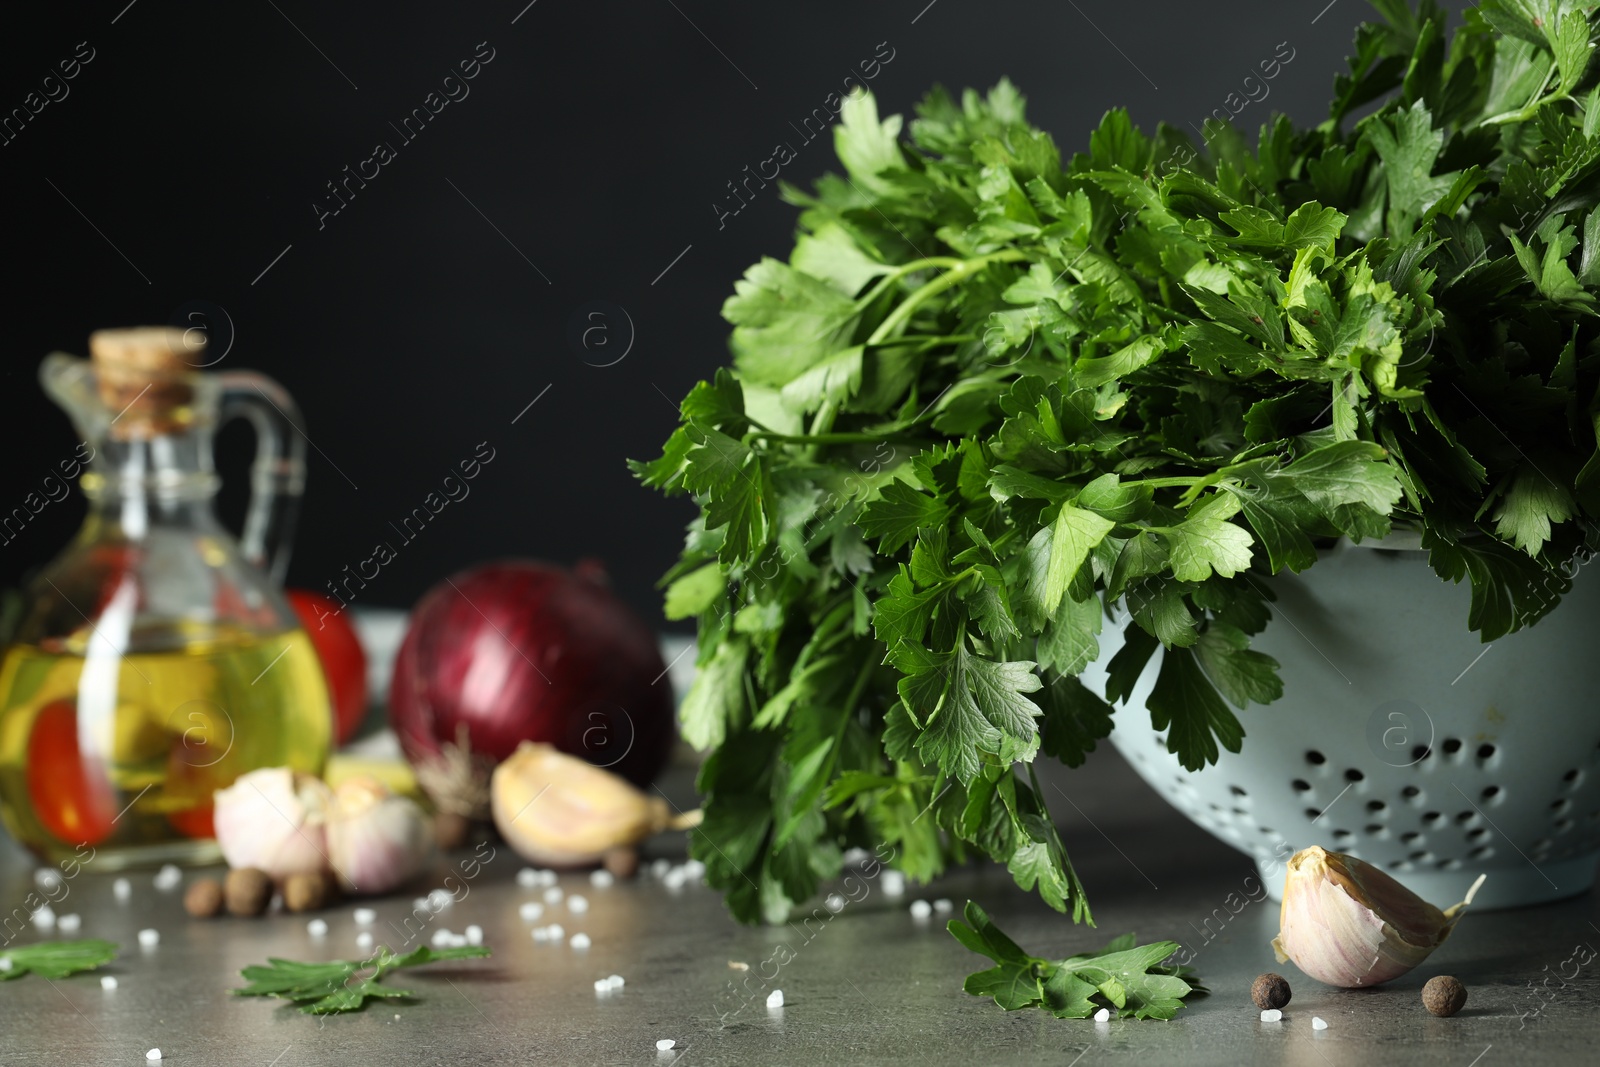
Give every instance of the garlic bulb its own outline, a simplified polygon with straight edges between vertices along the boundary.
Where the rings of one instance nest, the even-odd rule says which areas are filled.
[[[214,794],[214,824],[217,841],[230,868],[257,868],[279,881],[295,873],[322,871],[327,865],[324,823],[331,796],[327,786],[314,776],[282,767],[253,770]]]
[[[673,818],[665,798],[644,794],[620,776],[544,744],[525,742],[495,769],[491,782],[491,808],[496,827],[516,852],[526,859],[552,868],[597,864],[609,849],[636,843],[663,829],[687,829],[699,823],[698,811]]]
[[[352,893],[375,894],[389,891],[415,876],[433,855],[432,826],[418,805],[408,798],[393,794],[383,783],[367,775],[345,780],[334,791],[327,822],[328,860],[342,888]]]
[[[1357,858],[1312,846],[1290,857],[1280,919],[1280,934],[1271,941],[1278,961],[1292,960],[1307,975],[1334,987],[1351,988],[1376,985],[1402,975],[1420,964],[1444,941],[1486,877],[1480,874],[1463,901],[1443,911],[1426,902],[1381,870]]]

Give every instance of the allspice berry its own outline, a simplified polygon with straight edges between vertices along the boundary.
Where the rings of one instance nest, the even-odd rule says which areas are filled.
[[[604,868],[618,879],[625,880],[633,878],[637,873],[639,866],[639,858],[637,850],[632,847],[625,846],[609,849],[602,858]]]
[[[334,885],[329,875],[323,872],[304,872],[291,875],[285,880],[283,894],[285,907],[292,912],[302,912],[321,909],[331,903],[334,893]]]
[[[1290,984],[1280,975],[1271,972],[1262,974],[1256,978],[1251,988],[1251,996],[1256,1006],[1262,1010],[1280,1009],[1289,1003],[1291,996]]]
[[[1454,1015],[1465,1005],[1467,998],[1467,989],[1454,976],[1437,976],[1427,981],[1422,990],[1422,1000],[1427,1010],[1435,1016],[1445,1017]]]
[[[196,881],[189,886],[184,896],[184,908],[190,916],[198,918],[209,918],[217,916],[223,909],[223,887],[217,880],[208,878]]]
[[[252,917],[261,915],[269,905],[274,891],[272,880],[264,871],[254,868],[239,868],[229,872],[224,883],[224,893],[226,908],[231,915],[242,917]]]

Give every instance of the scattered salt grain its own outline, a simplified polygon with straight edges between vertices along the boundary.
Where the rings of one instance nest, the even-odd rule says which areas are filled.
[[[517,884],[524,888],[531,888],[536,887],[539,883],[539,876],[537,871],[531,868],[525,867],[517,871],[516,880]]]
[[[707,869],[705,864],[697,859],[688,859],[682,867],[688,880],[697,883],[702,881]]]
[[[580,895],[572,895],[566,898],[566,904],[569,911],[579,914],[585,913],[588,909],[589,903],[587,899]]]
[[[13,962],[9,956],[0,956],[0,971],[11,971],[14,967]]]
[[[551,870],[542,870],[538,872],[538,880],[540,885],[546,887],[557,885],[557,875],[555,871]]]
[[[358,948],[364,950],[368,950],[372,948],[374,941],[372,933],[363,931],[358,936],[356,940]]]
[[[609,871],[604,869],[598,869],[590,873],[590,882],[593,887],[598,888],[609,888],[614,884],[615,878],[613,874]]]
[[[905,877],[902,872],[891,870],[885,870],[881,877],[881,885],[885,894],[892,897],[897,897],[903,895],[906,885]]]
[[[1281,1021],[1283,1014],[1280,1009],[1267,1009],[1260,1012],[1260,1021],[1265,1022],[1277,1022]]]
[[[825,905],[830,912],[838,913],[844,909],[846,901],[839,893],[829,894],[825,901]]]
[[[414,912],[419,911],[428,910],[428,900],[425,898],[415,898],[412,902]]]
[[[451,894],[443,889],[435,889],[428,894],[427,901],[429,908],[436,912],[440,911],[449,906],[453,899]]]
[[[564,895],[563,891],[558,887],[553,886],[546,889],[543,895],[544,903],[551,904],[560,903]]]
[[[131,896],[131,884],[127,878],[123,877],[118,877],[113,883],[113,891],[115,898],[119,901],[126,901]]]
[[[570,947],[576,950],[587,950],[591,945],[591,940],[586,933],[579,932],[572,937],[569,942]]]
[[[475,924],[467,927],[465,931],[465,937],[468,944],[473,945],[481,945],[483,940],[483,931],[481,927]]]
[[[450,947],[455,935],[449,929],[440,929],[433,934],[431,938],[431,944],[435,947]]]
[[[101,985],[103,990],[110,991],[114,990],[118,988],[118,980],[115,976],[101,976]]]
[[[622,988],[625,984],[625,980],[621,975],[613,974],[604,979],[608,986],[613,990]]]
[[[530,931],[533,941],[540,942],[544,942],[549,940],[549,935],[548,930],[544,927],[537,927]]]
[[[550,940],[558,942],[564,940],[565,936],[564,928],[559,924],[551,924],[546,927],[547,934]]]
[[[651,863],[649,870],[652,876],[658,879],[662,879],[672,867],[670,861],[664,858],[658,858]]]
[[[182,884],[183,877],[181,869],[175,865],[169,863],[162,866],[152,881],[156,889],[163,891],[168,891],[176,888]]]
[[[933,903],[933,907],[935,911],[942,913],[947,913],[951,911],[953,907],[951,900],[944,898],[938,898]]]
[[[307,925],[308,933],[313,937],[322,937],[327,934],[329,928],[327,922],[321,918],[317,918],[310,921]]]
[[[147,1061],[160,1061],[162,1058],[162,1054],[159,1048],[151,1048],[146,1054]]]
[[[670,890],[676,891],[681,889],[687,881],[687,874],[685,868],[681,866],[672,866],[662,877],[663,884]]]
[[[1109,1009],[1101,1008],[1094,1015],[1094,1021],[1098,1023],[1104,1023],[1109,1021],[1110,1017]]]
[[[43,930],[50,930],[54,928],[56,923],[56,916],[53,910],[47,905],[43,905],[32,913],[32,921]]]
[[[669,1051],[675,1047],[675,1040],[668,1038],[664,1038],[656,1041],[656,1049],[659,1051]]]
[[[156,929],[150,928],[139,930],[137,937],[140,945],[147,948],[155,947],[159,943],[160,935]]]
[[[927,919],[932,913],[932,909],[930,905],[927,901],[918,899],[911,904],[909,909],[911,915],[914,919],[923,920]]]
[[[81,925],[81,921],[80,916],[75,913],[70,913],[60,917],[58,921],[59,928],[65,933],[70,933],[78,931]]]
[[[770,1009],[783,1008],[785,1001],[782,989],[774,989],[768,996],[766,1000],[766,1006]]]
[[[374,909],[368,908],[356,908],[353,913],[354,921],[359,925],[365,926],[370,925],[375,921],[376,913]]]
[[[33,872],[34,881],[39,888],[45,890],[50,890],[61,884],[63,880],[59,870],[53,867],[40,867]]]
[[[593,983],[596,994],[604,994],[611,991],[611,987],[609,983],[606,979],[598,979]]]
[[[519,908],[519,915],[525,921],[535,921],[541,917],[543,913],[543,907],[540,903],[530,901],[522,903]]]
[[[865,849],[858,847],[852,847],[845,852],[842,858],[844,864],[850,866],[861,866],[868,862],[870,855]]]
[[[1312,1022],[1312,1028],[1317,1031],[1328,1029],[1328,1023],[1320,1017],[1313,1017]]]

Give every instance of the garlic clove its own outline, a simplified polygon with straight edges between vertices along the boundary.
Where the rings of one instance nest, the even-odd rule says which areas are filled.
[[[1462,902],[1442,911],[1419,897],[1381,870],[1354,857],[1312,846],[1295,854],[1289,861],[1280,919],[1280,934],[1271,941],[1278,961],[1292,960],[1307,975],[1334,987],[1349,988],[1378,985],[1404,974],[1425,960],[1446,938],[1486,877],[1480,874]]]
[[[698,812],[674,818],[664,797],[647,795],[619,776],[545,744],[525,742],[495,769],[491,783],[491,807],[495,824],[508,843],[525,859],[551,868],[597,864],[609,849],[636,843],[666,828],[686,828],[698,824]]]
[[[279,881],[293,874],[324,871],[327,865],[324,823],[332,794],[326,785],[314,776],[283,767],[258,769],[240,776],[230,787],[216,791],[214,798],[214,826],[218,844],[230,868],[257,868]]]
[[[358,776],[342,782],[334,791],[326,825],[329,861],[342,888],[351,893],[372,894],[384,893],[415,877],[432,857],[434,841],[430,823],[418,805],[410,799],[393,794],[383,783],[369,776]]]

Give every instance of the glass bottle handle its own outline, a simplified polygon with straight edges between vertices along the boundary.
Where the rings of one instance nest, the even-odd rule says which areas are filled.
[[[244,557],[281,587],[285,578],[291,542],[305,479],[305,436],[303,422],[295,402],[279,384],[258,372],[239,370],[216,374],[221,391],[221,422],[240,416],[252,423],[256,436],[255,460],[252,466],[251,493],[240,542]]]

